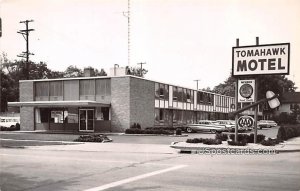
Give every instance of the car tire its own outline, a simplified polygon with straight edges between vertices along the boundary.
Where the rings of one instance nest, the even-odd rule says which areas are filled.
[[[191,133],[193,132],[192,128],[188,127],[186,128],[186,132]]]
[[[212,133],[216,133],[216,130],[212,129],[209,131]]]

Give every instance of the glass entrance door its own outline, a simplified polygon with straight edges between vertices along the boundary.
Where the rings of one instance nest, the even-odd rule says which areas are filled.
[[[79,127],[79,131],[94,131],[94,109],[80,109],[79,112],[80,120]]]

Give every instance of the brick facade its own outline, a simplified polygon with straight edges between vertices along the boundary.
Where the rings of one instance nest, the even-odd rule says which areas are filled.
[[[117,78],[112,78],[111,81],[111,123],[112,131],[115,132],[124,132],[125,129],[130,127],[130,77],[121,77]]]
[[[20,127],[22,131],[33,131],[34,129],[34,108],[32,107],[26,107],[22,106],[20,109]],[[23,102],[33,101],[34,99],[34,82],[30,81],[24,81],[20,82],[20,101]]]
[[[140,79],[134,78],[130,78],[130,126],[134,123],[138,123],[143,127],[141,128],[152,127],[154,126],[154,110],[155,96],[154,91],[155,87],[155,83],[147,80]]]

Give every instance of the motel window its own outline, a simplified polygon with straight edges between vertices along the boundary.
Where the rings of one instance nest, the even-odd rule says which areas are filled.
[[[65,120],[69,118],[67,118],[68,116],[68,112],[63,110],[51,110],[50,121],[50,123],[64,123]]]
[[[155,98],[158,99],[160,98],[160,92],[159,83],[155,83]]]
[[[159,117],[160,109],[155,109],[155,124],[159,124]]]
[[[80,95],[95,95],[95,80],[80,80]]]
[[[173,89],[173,101],[177,101],[178,97],[177,99],[178,93],[177,87],[174,86]]]
[[[37,97],[48,96],[49,96],[49,82],[36,82],[35,85],[35,94]]]
[[[108,79],[97,79],[96,82],[96,95],[106,96],[110,96],[111,94],[111,89],[110,80]]]
[[[165,95],[164,94],[164,88],[165,90],[164,84],[159,84],[159,97],[162,99],[164,99]]]
[[[62,90],[63,90],[62,85],[62,81],[51,81],[50,84],[50,96],[61,96],[63,95]]]
[[[194,101],[194,92],[195,91],[191,90],[191,102],[193,105]]]
[[[182,96],[183,92],[183,89],[179,87],[178,90],[177,100],[180,102],[184,101],[183,100],[183,94]]]
[[[183,102],[187,102],[187,90],[185,89],[183,89]]]
[[[163,109],[159,109],[159,119],[160,121],[164,120],[164,110]]]
[[[78,123],[78,109],[76,108],[68,108],[68,113],[67,120],[65,120],[69,123]]]
[[[191,100],[191,90],[186,90],[186,96],[187,102],[189,102],[190,104]]]
[[[197,103],[200,104],[198,103],[203,103],[203,92],[199,92],[198,90],[197,95],[198,93],[197,98]]]
[[[168,85],[164,85],[164,98],[165,100],[169,100],[169,86]]]

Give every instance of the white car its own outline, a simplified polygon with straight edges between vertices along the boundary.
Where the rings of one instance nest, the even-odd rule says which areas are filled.
[[[226,131],[231,132],[235,132],[235,121],[233,120],[218,120],[216,121],[222,125],[225,125]],[[245,129],[247,128],[238,126],[238,131],[242,131],[251,130],[249,129]]]
[[[258,122],[258,126],[260,129],[265,128],[269,128],[278,126],[277,125],[277,123],[275,121],[269,120],[259,120]]]
[[[0,126],[9,128],[10,127],[13,125],[15,126],[17,123],[20,123],[20,117],[0,117]]]
[[[211,133],[222,132],[226,130],[225,125],[222,125],[217,122],[218,121],[206,120],[200,120],[196,123],[192,124],[187,124],[186,129],[187,132],[192,133],[190,132],[206,131],[210,131]]]

